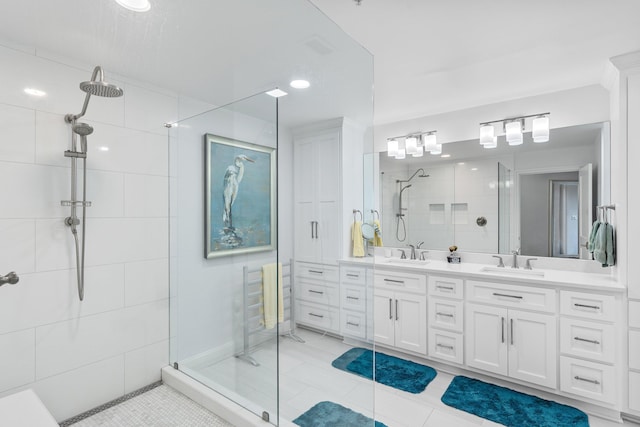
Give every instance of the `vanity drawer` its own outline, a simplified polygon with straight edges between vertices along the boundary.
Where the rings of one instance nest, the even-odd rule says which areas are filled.
[[[340,324],[339,319],[339,313],[338,309],[300,301],[297,306],[296,315],[296,322],[331,332],[339,333]]]
[[[613,363],[615,356],[615,338],[616,334],[613,325],[592,322],[588,322],[575,319],[561,318],[560,343],[561,352],[565,354],[592,359],[603,362]]]
[[[346,286],[342,285],[341,288],[341,297],[342,303],[341,307],[345,309],[354,310],[364,312],[366,309],[366,287],[348,285]]]
[[[337,286],[325,286],[311,282],[304,281],[300,281],[296,296],[299,299],[320,304],[335,306],[340,306],[339,292]]]
[[[615,372],[613,366],[600,364],[561,356],[560,361],[561,376],[560,374],[560,387],[561,391],[608,403],[614,403],[616,399]]]
[[[459,278],[454,278],[428,275],[428,289],[429,295],[448,297],[458,299],[463,299],[463,288],[464,280]]]
[[[339,282],[339,271],[338,267],[321,264],[317,264],[297,262],[295,269],[295,274],[297,277],[313,279],[324,281],[335,282]]]
[[[628,305],[629,307],[628,314],[629,312],[629,327],[636,328],[640,328],[640,301],[629,301]]]
[[[487,304],[494,304],[503,306],[556,313],[556,291],[552,289],[548,289],[523,286],[513,286],[488,282],[472,281],[467,281],[467,300]]]
[[[586,318],[592,320],[598,320],[603,321],[612,322],[616,319],[615,306],[615,297],[611,295],[592,294],[572,291],[560,291],[560,314]]]
[[[629,331],[629,368],[634,369],[640,370],[640,331]]]
[[[462,334],[437,330],[430,328],[428,334],[428,353],[430,357],[436,358],[459,364],[463,364],[463,343]]]
[[[364,286],[366,283],[366,268],[360,267],[348,266],[342,265],[340,268],[340,280],[341,284],[345,284],[360,285]]]
[[[416,274],[401,272],[394,272],[377,269],[374,272],[374,283],[376,288],[384,288],[394,290],[401,290],[426,295],[426,275]]]
[[[366,340],[366,317],[365,313],[346,311],[343,310],[341,313],[341,334],[344,336],[348,336]]]
[[[463,301],[455,301],[436,298],[428,298],[428,307],[429,327],[436,327],[450,330],[458,332],[462,332],[464,323],[463,318]]]

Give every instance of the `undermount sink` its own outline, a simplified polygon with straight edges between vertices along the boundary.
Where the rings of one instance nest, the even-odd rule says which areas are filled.
[[[480,271],[494,274],[507,275],[523,276],[536,277],[544,277],[545,274],[544,271],[536,270],[520,269],[516,269],[508,267],[483,267]]]
[[[392,263],[410,265],[425,265],[429,263],[431,261],[427,260],[411,259],[391,258],[387,258],[382,262],[388,263]]]

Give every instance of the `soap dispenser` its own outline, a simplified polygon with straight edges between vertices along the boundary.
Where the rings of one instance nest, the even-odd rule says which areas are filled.
[[[461,260],[461,258],[457,252],[457,246],[453,245],[449,247],[450,253],[447,257],[448,264],[449,263],[456,264],[460,264]]]

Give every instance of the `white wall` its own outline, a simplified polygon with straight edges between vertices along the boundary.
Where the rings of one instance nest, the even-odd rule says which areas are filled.
[[[96,129],[89,137],[87,195],[93,206],[88,208],[85,301],[78,301],[74,252],[71,233],[63,221],[70,211],[60,206],[60,201],[70,197],[70,160],[62,155],[69,148],[70,128],[63,120],[65,113],[79,113],[85,94],[78,89],[79,82],[89,80],[93,67],[89,64],[80,68],[36,55],[35,50],[24,47],[19,51],[0,46],[0,61],[3,65],[0,93],[0,226],[2,241],[0,248],[0,274],[15,270],[21,281],[14,286],[7,285],[0,287],[0,397],[29,387],[34,389],[57,420],[65,419],[160,379],[160,368],[168,362],[168,169],[167,135],[162,123],[177,118],[178,102],[175,96],[105,72],[106,78],[123,87],[125,94],[120,98],[91,98],[85,120]],[[32,98],[23,92],[24,87],[34,87],[48,92],[44,98]]]

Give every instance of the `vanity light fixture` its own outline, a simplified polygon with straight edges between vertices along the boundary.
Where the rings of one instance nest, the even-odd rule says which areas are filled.
[[[118,4],[127,9],[136,12],[146,12],[150,10],[151,6],[149,0],[115,0]]]
[[[415,157],[422,157],[426,151],[430,151],[431,154],[438,155],[442,153],[442,144],[437,144],[436,133],[435,129],[434,131],[422,132],[416,132],[401,136],[392,137],[387,139],[387,155],[390,157],[394,157],[397,159],[404,159],[408,155]]]
[[[502,123],[506,139],[509,145],[513,146],[523,144],[523,133],[525,130],[525,120],[529,118],[534,118],[532,121],[532,137],[534,142],[538,143],[547,142],[549,139],[549,118],[550,112],[536,114],[484,122],[480,123],[480,136],[479,141],[482,146],[488,149],[497,147],[497,138],[494,134],[495,130],[494,123]]]

